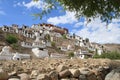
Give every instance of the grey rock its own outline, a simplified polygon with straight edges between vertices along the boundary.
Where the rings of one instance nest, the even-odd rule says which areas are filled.
[[[79,80],[88,80],[86,76],[87,75],[80,75],[79,78]]]
[[[87,75],[88,75],[90,71],[88,70],[90,69],[84,68],[80,68],[79,71],[80,69],[80,74]]]
[[[58,80],[58,72],[54,71],[51,71],[48,75],[50,78],[50,80]]]
[[[28,74],[24,73],[17,75],[21,77],[19,78],[22,80],[29,80],[30,79]]]
[[[115,69],[111,71],[111,72],[106,75],[105,80],[120,80],[120,68],[116,69]]]

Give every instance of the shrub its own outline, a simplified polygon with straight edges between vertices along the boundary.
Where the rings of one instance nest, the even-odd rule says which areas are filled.
[[[18,40],[17,39],[14,35],[7,35],[6,37],[6,41],[10,44],[17,43]]]
[[[66,34],[63,34],[63,39],[67,39]]]
[[[74,57],[74,53],[73,52],[69,52],[68,54],[69,58]]]
[[[100,55],[96,54],[92,57],[96,58],[102,58],[115,59],[120,59],[120,53],[116,51],[114,51],[112,52],[104,53]]]
[[[55,42],[51,42],[52,47],[55,47],[56,43],[55,45]]]
[[[18,50],[19,49],[19,45],[15,43],[13,43],[12,46],[12,48]]]

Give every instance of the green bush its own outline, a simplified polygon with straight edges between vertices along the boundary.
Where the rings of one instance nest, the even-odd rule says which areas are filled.
[[[63,39],[67,39],[66,34],[63,34]]]
[[[10,44],[17,43],[18,41],[18,40],[15,36],[11,34],[12,35],[7,35],[6,37],[6,41]]]
[[[56,46],[55,42],[51,42],[52,47],[55,47]]]
[[[114,51],[112,52],[104,53],[100,55],[96,54],[92,57],[96,58],[102,58],[115,59],[120,59],[120,53],[116,51]]]
[[[19,49],[19,45],[15,43],[13,43],[12,46],[12,48],[18,50]]]
[[[74,57],[74,53],[73,52],[69,52],[68,54],[69,58]]]

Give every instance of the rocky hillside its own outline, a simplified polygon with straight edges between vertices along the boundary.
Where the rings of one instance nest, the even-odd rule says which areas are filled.
[[[0,52],[2,48],[2,47],[6,46],[10,46],[12,48],[12,52],[16,52],[25,53],[31,53],[30,49],[21,47],[21,41],[33,41],[33,40],[29,38],[25,38],[24,36],[20,35],[7,32],[3,32],[0,28]],[[11,44],[7,43],[6,38],[7,35],[11,35],[10,34],[14,35],[14,37],[15,35],[18,40],[19,41],[15,44]]]
[[[109,51],[116,51],[120,52],[120,44],[104,44],[104,47]]]
[[[0,52],[3,46],[4,47],[6,45],[11,46],[13,51],[13,52],[17,52],[24,53],[32,54],[31,49],[21,47],[21,41],[29,42],[33,42],[34,40],[35,39],[27,38],[19,34],[15,34],[7,32],[3,32],[0,28]],[[109,51],[116,51],[120,52],[120,44],[105,44],[103,45],[106,50]],[[11,45],[6,42],[6,39],[5,39],[8,34],[12,34],[17,37],[18,41],[18,43],[14,45]],[[59,42],[56,43],[56,46],[60,46],[61,44],[69,44],[74,45],[70,43],[74,42],[74,40],[64,39],[65,38],[61,38],[60,37]],[[47,47],[47,48],[50,54],[51,53],[66,53],[62,51],[55,47]],[[76,50],[81,49],[86,50],[88,49],[77,46],[72,47]],[[67,53],[69,53],[68,51]],[[63,42],[64,40],[64,43]]]

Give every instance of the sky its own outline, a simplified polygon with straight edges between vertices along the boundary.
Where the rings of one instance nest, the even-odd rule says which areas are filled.
[[[33,16],[31,16],[35,13],[39,13],[41,9],[42,10],[43,10],[45,3],[41,0],[37,1],[39,2],[34,2],[31,0],[0,0],[0,26],[6,25],[19,24],[17,25],[22,26],[24,24],[30,26],[33,24],[46,23],[54,24],[54,25],[67,28],[69,29],[69,33],[71,34],[75,33],[75,34],[80,36],[84,38],[90,38],[88,39],[92,42],[101,43],[101,44],[106,43],[113,43],[120,44],[120,19],[113,19],[111,23],[109,23],[106,27],[106,23],[102,22],[98,19],[100,18],[96,18],[89,23],[87,25],[87,22],[84,17],[83,17],[78,20],[75,17],[75,13],[73,12],[67,11],[63,11],[62,8],[59,8],[44,16],[43,17],[42,19],[37,18],[37,19]]]

